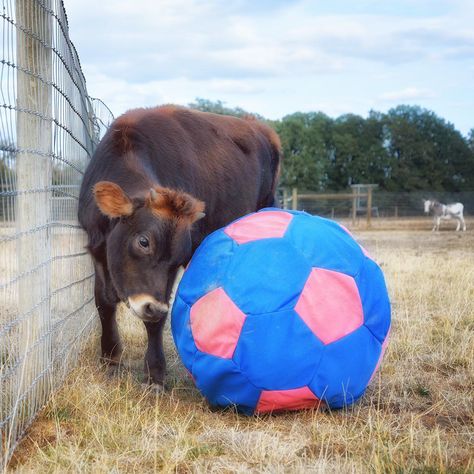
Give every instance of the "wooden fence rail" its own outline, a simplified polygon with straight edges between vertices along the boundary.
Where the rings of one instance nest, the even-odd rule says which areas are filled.
[[[352,201],[351,208],[351,213],[352,225],[355,225],[358,211],[364,210],[366,214],[366,224],[367,228],[371,227],[373,195],[372,188],[369,187],[366,193],[360,193],[355,189],[350,193],[298,193],[298,188],[293,188],[290,198],[286,190],[285,189],[283,200],[283,207],[288,209],[288,204],[291,204],[291,210],[299,210],[299,200],[312,200],[316,201],[323,200],[348,200]],[[367,199],[367,205],[363,207],[360,206],[361,199]]]

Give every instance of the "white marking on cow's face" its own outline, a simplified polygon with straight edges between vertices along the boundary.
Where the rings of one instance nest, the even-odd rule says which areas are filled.
[[[128,297],[128,303],[134,314],[141,320],[149,322],[157,322],[169,311],[169,304],[161,302],[157,300],[152,296],[148,294],[137,294]]]
[[[424,203],[424,211],[427,215],[428,214],[430,210],[431,202],[430,200],[425,200]]]

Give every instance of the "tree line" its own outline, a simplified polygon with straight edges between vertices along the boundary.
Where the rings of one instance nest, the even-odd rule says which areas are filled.
[[[294,113],[276,121],[267,120],[261,116],[249,113],[243,109],[226,107],[223,102],[197,99],[190,107],[205,111],[242,117],[248,115],[253,115],[266,122],[275,129],[281,138],[284,157],[282,166],[281,185],[287,187],[296,187],[310,191],[336,191],[346,189],[352,184],[375,183],[381,190],[394,191],[409,191],[458,192],[474,190],[474,127],[466,138],[451,124],[431,111],[415,106],[400,105],[384,113],[371,111],[366,118],[353,114],[346,114],[334,119],[321,112]],[[0,142],[0,182],[11,181],[13,156],[10,144]]]
[[[466,138],[448,122],[431,111],[417,106],[400,105],[384,113],[371,111],[366,118],[353,114],[346,114],[334,119],[321,112],[294,113],[276,121],[262,119],[275,129],[281,138],[284,157],[282,169],[281,184],[287,187],[296,187],[310,191],[341,190],[358,183],[375,183],[380,189],[390,191],[416,191],[421,190],[455,192],[474,190],[474,127]],[[201,110],[238,116],[249,115],[244,109],[226,107],[222,102],[197,99],[190,107]]]

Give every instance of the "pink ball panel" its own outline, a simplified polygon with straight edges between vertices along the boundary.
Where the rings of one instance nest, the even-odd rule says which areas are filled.
[[[268,238],[279,238],[283,237],[293,217],[291,214],[283,211],[265,211],[248,216],[228,226],[224,230],[225,233],[239,244],[242,244],[257,240]]]
[[[295,410],[307,408],[318,407],[325,404],[321,402],[307,386],[296,389],[273,391],[262,391],[256,410],[257,413],[271,412],[278,410]]]
[[[199,299],[191,308],[190,314],[191,330],[197,347],[200,351],[220,357],[230,359],[232,357],[240,335],[241,330],[245,320],[245,315],[232,301],[222,288],[217,288]]]
[[[363,310],[357,285],[352,277],[339,272],[318,268],[313,268],[295,308],[296,311],[312,331],[325,345],[337,340],[352,332],[363,324]]]

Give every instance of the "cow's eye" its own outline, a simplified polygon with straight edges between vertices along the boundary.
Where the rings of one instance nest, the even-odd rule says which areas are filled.
[[[147,250],[150,244],[148,238],[144,236],[140,236],[138,240],[139,245],[143,248]]]

